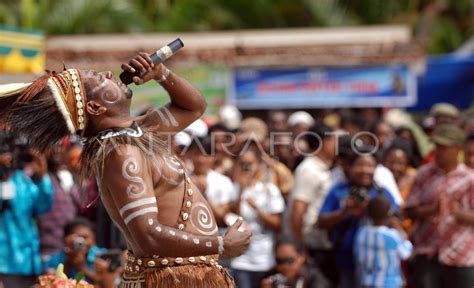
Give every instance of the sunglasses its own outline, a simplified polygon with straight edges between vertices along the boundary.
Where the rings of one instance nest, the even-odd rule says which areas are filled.
[[[278,258],[277,256],[276,261],[276,263],[279,265],[288,265],[293,264],[296,260],[296,258],[294,257],[290,257]]]

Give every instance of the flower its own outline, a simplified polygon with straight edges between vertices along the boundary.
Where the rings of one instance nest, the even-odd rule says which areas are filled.
[[[83,280],[79,279],[69,279],[64,272],[64,264],[59,264],[56,270],[56,275],[42,275],[38,278],[40,286],[38,287],[51,288],[93,288],[94,286]],[[78,277],[82,279],[82,276]]]

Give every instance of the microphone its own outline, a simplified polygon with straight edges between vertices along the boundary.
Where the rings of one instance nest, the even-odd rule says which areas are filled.
[[[156,65],[163,62],[172,56],[177,51],[183,47],[184,47],[184,45],[182,41],[178,38],[165,46],[164,46],[155,52],[151,54],[150,55],[151,58],[154,64]],[[125,84],[128,85],[134,81],[132,80],[134,76],[140,76],[138,70],[134,73],[123,71],[119,76],[120,80]]]

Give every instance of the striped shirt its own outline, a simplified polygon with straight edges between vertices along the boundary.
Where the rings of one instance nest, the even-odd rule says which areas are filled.
[[[442,264],[451,266],[464,267],[470,267],[474,266],[474,226],[457,221],[449,211],[442,210],[439,226],[439,233],[440,237],[439,244],[439,259]],[[446,197],[450,201],[458,203],[461,211],[474,211],[474,171],[463,164],[459,164],[456,170],[456,181],[445,189],[442,193],[446,193]]]
[[[403,283],[400,267],[400,261],[408,258],[413,251],[413,247],[410,241],[402,239],[402,238],[397,230],[383,226],[362,226],[356,233],[354,244],[354,256],[357,274],[361,286],[378,287],[401,287]]]

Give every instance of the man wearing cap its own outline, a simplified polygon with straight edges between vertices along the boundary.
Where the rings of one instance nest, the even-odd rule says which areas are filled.
[[[452,124],[457,125],[459,120],[460,115],[460,111],[453,105],[448,103],[441,102],[433,105],[430,111],[430,117],[426,119],[433,119],[433,130],[439,125],[444,124]],[[432,162],[434,159],[434,150],[430,150],[423,158],[422,164],[426,164]]]
[[[434,162],[424,165],[420,168],[411,192],[408,197],[406,210],[408,217],[414,221],[412,239],[415,249],[415,254],[413,280],[413,287],[471,287],[474,282],[474,236],[472,211],[474,210],[474,172],[463,164],[459,163],[457,158],[465,140],[464,132],[454,124],[440,124],[436,128],[432,139],[436,146],[434,154]]]
[[[458,121],[460,113],[458,109],[453,105],[448,103],[438,103],[434,105],[433,105],[430,111],[430,115],[435,118],[435,124],[436,126],[442,124],[456,124],[456,121]]]

